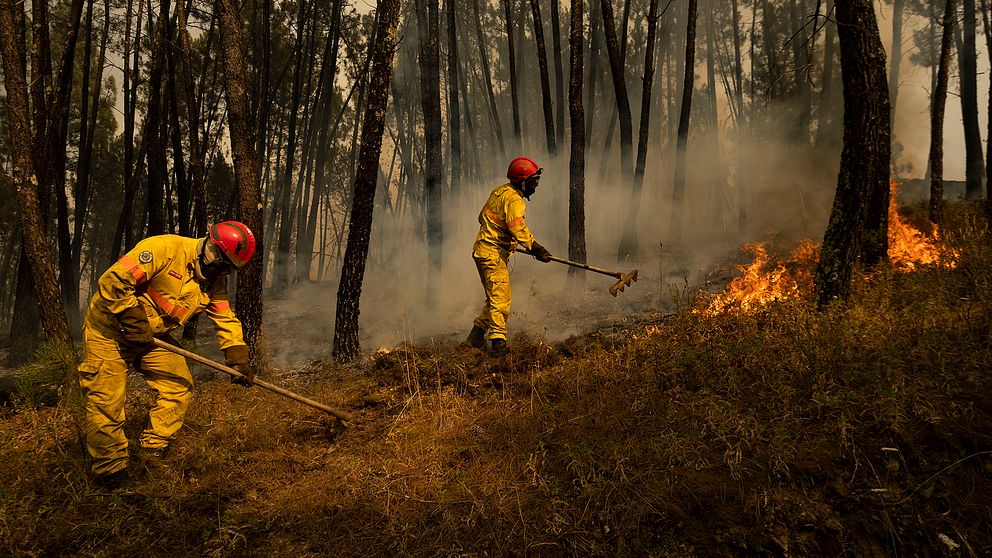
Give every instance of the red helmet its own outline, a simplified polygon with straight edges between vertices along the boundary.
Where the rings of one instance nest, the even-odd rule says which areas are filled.
[[[236,221],[224,221],[210,226],[209,233],[209,239],[217,246],[227,259],[239,269],[243,268],[246,263],[252,258],[256,249],[256,240],[251,230],[243,223]]]
[[[534,160],[526,157],[519,157],[510,162],[507,172],[507,178],[512,182],[518,183],[524,181],[536,173],[540,173],[541,169]]]

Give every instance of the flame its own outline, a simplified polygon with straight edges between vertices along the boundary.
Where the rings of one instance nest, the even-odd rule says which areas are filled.
[[[912,272],[920,266],[933,265],[943,265],[949,268],[956,268],[958,255],[957,251],[945,249],[940,242],[939,227],[935,224],[931,224],[931,231],[929,237],[913,226],[905,222],[898,212],[896,200],[899,190],[899,183],[893,179],[890,183],[890,200],[888,212],[888,238],[889,244],[888,253],[890,262],[893,268],[899,271]]]
[[[765,242],[757,243],[747,243],[741,246],[740,251],[754,256],[753,263],[736,265],[741,275],[731,280],[724,292],[714,296],[703,313],[707,315],[714,315],[734,310],[744,312],[751,312],[759,307],[773,302],[800,297],[805,286],[811,283],[813,269],[817,260],[818,252],[818,245],[807,239],[802,241],[787,259],[772,262],[767,250]]]
[[[767,251],[765,242],[743,244],[740,249],[744,253],[754,255],[754,261],[749,264],[736,266],[742,275],[731,280],[723,292],[712,296],[706,308],[698,312],[711,316],[730,311],[750,312],[772,302],[801,297],[811,283],[814,269],[819,257],[819,245],[806,238],[785,260],[772,261]],[[942,245],[937,225],[933,224],[929,235],[925,235],[918,229],[906,222],[898,213],[896,200],[900,186],[895,180],[891,180],[888,219],[889,260],[894,270],[910,273],[922,266],[942,265],[951,268],[956,267],[959,253]]]

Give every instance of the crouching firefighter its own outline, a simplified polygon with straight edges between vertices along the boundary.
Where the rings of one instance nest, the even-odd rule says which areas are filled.
[[[228,365],[247,376],[238,383],[249,386],[254,377],[240,323],[231,308],[227,291],[227,277],[233,270],[242,268],[253,256],[256,246],[254,235],[246,225],[233,220],[212,225],[206,238],[190,238],[174,235],[153,236],[143,240],[104,273],[90,302],[83,327],[85,357],[78,369],[78,377],[85,399],[85,437],[96,485],[113,490],[130,484],[124,407],[128,364],[133,365],[158,396],[149,413],[149,424],[139,436],[140,453],[148,458],[162,457],[171,439],[181,427],[192,393],[192,377],[184,357],[151,344],[155,336],[170,342],[169,333],[184,325],[196,314],[204,311],[215,325],[216,335]]]
[[[517,245],[521,245],[538,260],[548,263],[552,254],[535,240],[525,222],[525,197],[529,200],[536,190],[543,170],[531,159],[522,156],[511,161],[507,173],[509,183],[496,187],[489,196],[479,216],[480,229],[473,247],[473,256],[485,291],[486,299],[481,313],[476,319],[466,342],[477,348],[485,349],[487,331],[491,346],[491,355],[501,356],[507,353],[507,331],[506,324],[511,302],[511,291],[507,264]]]

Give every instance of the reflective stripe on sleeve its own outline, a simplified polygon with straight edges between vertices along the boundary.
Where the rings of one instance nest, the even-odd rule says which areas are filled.
[[[517,228],[524,225],[525,221],[524,216],[519,218],[510,220],[505,224],[510,229]]]
[[[160,309],[167,314],[181,321],[185,317],[187,313],[186,309],[174,304],[167,299],[158,291],[152,287],[148,287],[146,292]]]
[[[139,264],[129,256],[125,255],[118,260],[118,264],[122,265],[132,276],[135,280],[137,285],[145,282],[147,278],[146,274]]]
[[[498,215],[487,206],[482,210],[488,217],[498,225],[502,227],[507,227],[507,223],[503,220],[498,217]]]

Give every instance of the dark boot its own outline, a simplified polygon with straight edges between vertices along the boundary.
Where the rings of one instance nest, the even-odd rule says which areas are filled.
[[[499,357],[503,356],[507,354],[509,350],[505,339],[492,339],[491,344],[490,355],[494,357]]]
[[[109,492],[120,493],[126,493],[132,491],[136,485],[135,481],[131,477],[127,468],[125,468],[108,474],[100,475],[94,478],[94,484],[100,488]]]
[[[482,350],[486,349],[485,330],[478,325],[474,325],[466,341],[471,347],[477,348]]]

